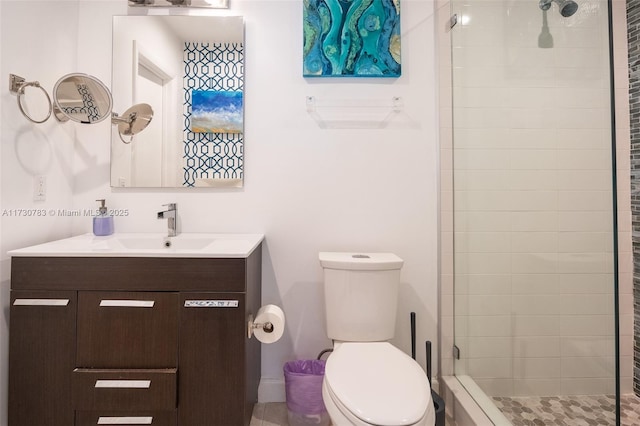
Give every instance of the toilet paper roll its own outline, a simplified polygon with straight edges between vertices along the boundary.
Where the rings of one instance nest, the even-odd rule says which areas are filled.
[[[257,326],[254,330],[254,334],[258,341],[267,344],[273,343],[279,340],[282,336],[284,331],[285,321],[284,313],[281,308],[275,305],[270,304],[261,307],[258,311],[254,320],[253,321],[254,325],[264,324],[262,325],[271,324],[273,327]]]

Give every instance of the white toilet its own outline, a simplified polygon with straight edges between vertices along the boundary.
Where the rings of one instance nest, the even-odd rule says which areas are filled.
[[[327,360],[323,385],[323,400],[334,426],[358,425],[397,426],[413,425],[418,426],[435,425],[435,411],[431,397],[431,390],[425,373],[417,362],[387,341],[394,336],[397,305],[398,287],[403,260],[391,253],[369,253],[363,254],[320,252],[319,259],[324,271],[325,308],[328,337],[334,340],[334,349]]]

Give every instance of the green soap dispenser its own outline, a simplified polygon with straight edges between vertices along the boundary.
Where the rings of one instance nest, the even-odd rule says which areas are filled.
[[[95,200],[101,203],[98,213],[98,215],[93,218],[93,231],[94,235],[99,236],[107,236],[113,234],[114,228],[113,216],[107,214],[107,208],[105,205],[105,199],[99,199]]]

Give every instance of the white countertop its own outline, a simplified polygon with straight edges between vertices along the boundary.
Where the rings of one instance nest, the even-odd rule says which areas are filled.
[[[169,237],[161,233],[115,233],[109,236],[96,236],[91,233],[14,250],[8,252],[9,256],[26,257],[168,257],[213,258],[247,258],[260,244],[264,238],[264,234],[229,234],[207,233],[182,233],[175,237]]]

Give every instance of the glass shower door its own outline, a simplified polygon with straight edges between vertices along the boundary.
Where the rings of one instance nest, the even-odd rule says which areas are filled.
[[[608,12],[606,0],[579,0],[573,14],[559,7],[568,2],[550,2],[548,10],[542,10],[537,0],[453,1],[453,10],[459,22],[452,30],[453,92],[454,238],[455,289],[455,341],[460,357],[455,363],[455,375],[478,400],[487,402],[483,407],[496,423],[539,419],[548,422],[577,414],[569,407],[608,406],[611,410],[596,409],[586,416],[615,424],[616,362],[615,327],[614,220]]]

